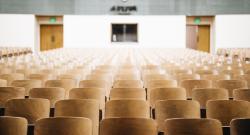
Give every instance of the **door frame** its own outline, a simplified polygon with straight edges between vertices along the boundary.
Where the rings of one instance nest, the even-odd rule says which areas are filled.
[[[214,54],[216,53],[215,46],[215,16],[186,16],[186,27],[189,26],[196,26],[203,25],[210,26],[210,53]],[[198,24],[194,22],[195,18],[200,18],[201,22],[200,20],[200,24],[199,22]],[[185,46],[185,48],[187,44],[186,42]],[[187,32],[186,33],[187,35]]]
[[[36,22],[35,27],[35,43],[34,50],[35,52],[39,52],[41,51],[40,46],[41,48],[40,42],[41,34],[40,36],[40,31],[41,25],[62,25],[63,29],[64,32],[64,25],[63,15],[48,16],[40,15],[36,15],[35,18],[36,21],[34,22]],[[50,20],[51,18],[55,18],[56,20],[55,22],[51,22]],[[63,34],[63,41],[64,39],[64,33]]]

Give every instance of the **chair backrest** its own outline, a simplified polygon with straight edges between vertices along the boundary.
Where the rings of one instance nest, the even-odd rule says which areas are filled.
[[[7,80],[0,79],[0,87],[6,87],[7,85]]]
[[[25,118],[15,117],[10,117],[4,116],[6,117],[0,117],[0,134],[3,135],[27,135],[28,124],[26,119]]]
[[[249,101],[250,103],[250,89],[235,89],[233,92],[233,96],[234,100],[242,100]]]
[[[137,74],[118,74],[117,76],[116,74],[115,80],[140,80],[141,79],[139,75]]]
[[[147,102],[148,101],[138,100],[112,100],[107,102],[106,101],[105,110],[105,118],[120,117],[127,117],[144,118],[149,118],[150,116],[150,108]]]
[[[175,80],[152,80],[148,82],[147,88],[150,89],[156,88],[169,87],[177,87],[177,81]]]
[[[201,78],[199,74],[180,74],[176,76],[177,82],[178,80],[178,84],[179,84],[184,80],[200,80]]]
[[[128,99],[137,99],[146,100],[146,93],[145,89],[141,88],[113,88],[112,90],[111,88],[110,95],[110,100]]]
[[[181,80],[180,86],[186,89],[187,95],[187,97],[191,97],[192,95],[192,90],[195,88],[212,88],[212,81],[208,80],[183,80],[182,82]]]
[[[217,80],[217,85],[215,85],[219,88],[224,88],[228,90],[229,92],[229,97],[233,97],[233,91],[234,89],[247,88],[248,86],[247,87],[247,82],[244,80],[219,80],[218,82]]]
[[[249,118],[250,116],[250,103],[246,101],[232,100],[209,100],[207,104],[207,118],[212,118],[220,120],[223,126],[229,126],[232,119],[239,118]]]
[[[105,119],[101,121],[100,126],[100,135],[155,135],[157,134],[157,130],[155,121],[151,119],[141,118],[108,118],[110,119]]]
[[[158,131],[164,131],[164,122],[166,119],[177,118],[200,118],[200,106],[198,102],[197,101],[187,100],[160,100],[162,101],[157,101],[155,107],[155,113],[156,119],[158,126]]]
[[[77,99],[71,99],[69,100],[62,100],[57,102],[55,106],[55,117],[69,116],[74,117],[84,117],[88,118],[93,121],[92,122],[93,131],[93,135],[98,135],[99,127],[99,103],[97,100],[87,99],[89,100]]]
[[[49,100],[45,99],[10,99],[12,100],[8,100],[5,105],[5,114],[6,116],[10,116],[23,117],[27,119],[29,124],[31,124],[35,123],[36,120],[49,117],[50,107],[50,105]]]
[[[195,100],[199,102],[201,106],[202,109],[205,109],[206,107],[207,101],[212,100],[229,100],[229,97],[228,90],[221,88],[196,88],[198,89],[193,89],[192,94],[192,100]]]
[[[68,98],[69,96],[69,92],[72,88],[76,88],[77,86],[76,81],[71,79],[65,79],[61,80],[50,80],[46,81],[45,86],[46,87],[60,87],[65,89],[65,98]]]
[[[23,98],[24,100],[25,96],[25,89],[21,87],[0,87],[0,107],[4,107],[5,104],[8,100],[13,99],[18,99],[18,98],[22,99]]]
[[[92,124],[91,120],[87,118],[77,117],[57,117],[55,118],[47,118],[39,120],[35,123],[35,128],[34,135],[92,135]]]
[[[214,88],[215,86],[216,88],[216,82],[219,80],[230,80],[230,75],[224,74],[215,75],[211,74],[213,75],[209,74],[211,75],[203,75],[202,74],[201,79],[207,80],[211,80]]]
[[[30,74],[28,78],[30,79],[37,80],[41,80],[44,87],[46,81],[52,79],[52,76],[49,74]]]
[[[81,81],[80,82],[79,87],[82,88],[105,88],[105,90],[108,86],[108,83],[104,80],[83,80]]]
[[[141,80],[118,80],[114,82],[113,87],[114,88],[143,88],[143,84]]]
[[[50,107],[53,108],[55,104],[58,100],[62,100],[65,99],[65,94],[66,94],[64,89],[59,87],[52,87],[48,88],[35,88],[31,89],[29,94],[30,98],[39,98],[48,99],[50,102]]]
[[[0,75],[0,79],[7,80],[8,86],[10,86],[12,82],[12,81],[17,80],[23,80],[24,79],[24,75],[20,73],[13,73],[9,74],[4,74]]]
[[[25,96],[29,96],[29,93],[30,89],[34,88],[38,88],[42,87],[42,82],[39,80],[14,80],[13,82],[12,80],[11,86],[18,87],[24,87],[25,89]]]
[[[100,109],[104,109],[105,107],[105,89],[101,88],[74,88],[70,90],[69,97],[71,99],[94,99],[98,101],[100,105]]]
[[[181,118],[179,119],[174,119],[166,120],[165,125],[165,132],[163,132],[167,135],[223,135],[222,127],[221,123],[217,120],[213,119],[185,119]]]
[[[155,106],[156,101],[161,100],[185,100],[187,99],[186,94],[186,90],[183,88],[154,88],[156,89],[151,89],[150,92],[150,98],[149,96],[150,105],[153,109]]]
[[[250,133],[250,129],[249,127],[250,123],[250,119],[248,118],[243,118],[239,119],[233,119],[230,124],[230,134],[233,135],[249,135]]]

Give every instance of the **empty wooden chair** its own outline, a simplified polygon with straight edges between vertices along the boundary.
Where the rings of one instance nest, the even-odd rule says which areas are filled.
[[[182,82],[181,80],[180,86],[186,89],[187,95],[187,97],[191,98],[192,94],[192,90],[195,88],[211,88],[212,86],[212,82],[209,80],[183,80]]]
[[[200,118],[200,106],[198,102],[197,101],[185,100],[160,100],[162,101],[157,101],[155,107],[155,112],[156,120],[158,127],[158,131],[163,132],[164,130],[164,122],[166,119],[177,118]]]
[[[183,88],[154,88],[156,89],[151,89],[150,92],[150,98],[149,96],[150,105],[153,109],[155,106],[156,101],[161,100],[185,100],[187,99],[186,94],[186,90]]]
[[[177,81],[175,80],[152,80],[148,82],[147,88],[150,89],[156,88],[171,87],[177,87]]]
[[[69,74],[62,74],[58,76],[59,81],[60,80],[67,79],[75,80],[77,83],[78,84],[81,79],[81,75],[79,74],[71,74],[67,73]]]
[[[28,123],[26,119],[25,118],[15,117],[10,117],[4,116],[6,117],[0,117],[0,134],[3,135],[27,135]]]
[[[167,80],[171,79],[171,77],[165,74],[146,74],[146,76],[145,74],[143,78],[145,87],[147,87],[149,82],[153,80]]]
[[[139,118],[108,118],[110,119],[105,119],[101,121],[100,126],[100,135],[157,135],[157,130],[155,121],[151,119]]]
[[[28,78],[31,79],[36,80],[38,80],[42,81],[42,86],[45,86],[45,82],[48,80],[52,79],[52,76],[49,74],[30,74]]]
[[[128,99],[137,99],[146,100],[146,93],[145,89],[141,88],[113,88],[110,93],[110,100]]]
[[[220,80],[218,81],[217,82],[217,87],[219,88],[223,88],[227,89],[229,93],[229,97],[233,97],[233,90],[236,89],[244,88],[248,88],[247,83],[245,80]]]
[[[108,83],[106,82],[108,81],[102,80],[82,80],[81,82],[80,80],[79,87],[82,88],[100,88],[105,89],[105,94],[108,98],[109,94],[110,84]]]
[[[12,82],[12,81],[17,80],[24,80],[24,75],[19,73],[12,73],[10,74],[4,74],[0,75],[0,79],[7,80],[7,85],[10,86]]]
[[[138,80],[118,80],[120,81],[115,81],[113,85],[113,88],[143,88],[143,84],[142,81]]]
[[[141,79],[139,75],[135,74],[118,74],[115,78],[115,80],[140,80]]]
[[[206,107],[207,101],[212,100],[229,100],[229,97],[228,90],[220,88],[199,88],[197,89],[193,89],[192,94],[192,100],[195,100],[199,102],[201,106],[202,109],[205,109]]]
[[[172,119],[166,120],[165,125],[165,132],[163,132],[167,135],[223,135],[223,132],[221,126],[222,126],[220,122],[218,120],[212,119],[185,119],[181,118],[179,119]]]
[[[0,87],[6,87],[7,85],[7,80],[0,79]]]
[[[247,81],[248,87],[249,89],[250,87],[250,74],[245,74],[245,75],[236,76],[235,79],[239,80],[243,80]],[[250,73],[250,69],[249,72]]]
[[[233,135],[249,135],[250,133],[250,129],[249,127],[250,123],[250,119],[248,118],[243,118],[239,119],[233,119],[230,124],[230,134]]]
[[[65,98],[68,98],[69,96],[69,92],[72,88],[76,88],[77,86],[76,81],[71,79],[65,79],[61,80],[50,80],[46,81],[45,86],[46,87],[60,87],[65,89]]]
[[[233,96],[234,100],[242,100],[249,101],[250,103],[250,89],[235,89],[233,92]]]
[[[11,86],[18,87],[23,87],[25,88],[25,92],[26,94],[24,95],[29,96],[29,93],[30,89],[34,88],[38,88],[42,87],[42,82],[39,80],[14,80],[11,84]]]
[[[226,100],[210,100],[212,101],[208,101],[207,106],[207,118],[211,118],[220,120],[223,126],[229,126],[232,119],[239,118],[249,118],[250,116],[250,103],[246,101]]]
[[[34,135],[92,135],[92,124],[91,120],[87,118],[77,117],[57,117],[55,118],[46,118],[38,120],[35,124],[35,128]]]
[[[10,99],[12,100],[8,100],[5,105],[5,114],[6,116],[10,116],[23,117],[27,119],[29,124],[31,124],[35,123],[36,120],[49,117],[50,107],[50,105],[49,100],[45,99]]]
[[[77,99],[71,99],[69,100],[62,100],[57,102],[55,106],[55,117],[69,116],[74,117],[83,117],[88,118],[93,121],[92,122],[93,131],[93,135],[98,135],[99,127],[99,103],[97,100],[87,99],[89,100]]]
[[[200,80],[201,78],[199,74],[180,74],[175,77],[179,85],[183,80]]]
[[[31,89],[29,94],[30,98],[39,98],[48,99],[50,102],[50,106],[52,109],[57,101],[65,99],[65,90],[63,88],[55,87],[51,87],[49,88],[35,88]]]
[[[127,117],[144,118],[149,118],[150,116],[150,108],[147,102],[148,101],[138,100],[110,100],[112,101],[108,101],[105,106],[105,118],[120,117]]]
[[[98,101],[100,105],[100,109],[103,110],[105,106],[105,89],[101,88],[74,88],[70,90],[69,97],[71,99],[94,99]]]
[[[230,80],[230,75],[225,74],[215,75],[211,74],[213,75],[210,74],[208,75],[203,75],[202,74],[201,79],[207,80],[211,80],[212,82],[213,87],[217,87],[216,84],[218,80]]]
[[[4,107],[5,104],[8,100],[13,99],[24,99],[25,97],[25,89],[21,87],[0,87],[0,107]]]

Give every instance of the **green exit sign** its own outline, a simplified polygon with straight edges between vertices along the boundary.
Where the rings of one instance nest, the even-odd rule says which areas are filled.
[[[195,25],[196,24],[200,24],[201,22],[201,18],[200,17],[196,17],[194,20]]]
[[[56,17],[50,17],[49,22],[52,23],[56,23],[57,20]]]

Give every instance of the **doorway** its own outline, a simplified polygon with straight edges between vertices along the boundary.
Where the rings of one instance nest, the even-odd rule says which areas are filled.
[[[138,25],[136,24],[113,24],[112,23],[111,28],[112,26],[111,31],[112,29],[111,34],[111,42],[138,42]]]
[[[63,48],[63,25],[40,25],[40,50],[43,51],[54,49],[61,48]]]
[[[186,48],[188,48],[201,51],[210,53],[211,52],[213,53],[215,49],[214,44],[215,46],[214,35],[214,21],[215,17],[213,16],[187,16],[186,19]]]
[[[205,52],[210,52],[210,25],[187,25],[186,29],[187,35],[186,33],[186,38],[187,48],[193,49]]]

